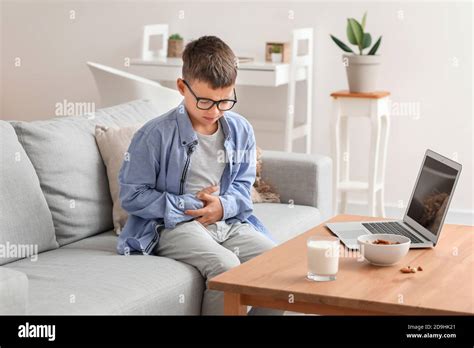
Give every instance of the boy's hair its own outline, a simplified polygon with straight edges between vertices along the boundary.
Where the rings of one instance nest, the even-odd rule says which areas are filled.
[[[203,36],[190,42],[186,46],[182,56],[183,62],[182,74],[184,79],[189,81],[196,80],[208,83],[212,89],[224,88],[235,84],[237,73],[237,59],[229,46],[216,36]]]

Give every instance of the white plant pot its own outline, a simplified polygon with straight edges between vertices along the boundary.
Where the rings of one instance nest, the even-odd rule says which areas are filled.
[[[273,63],[281,63],[282,61],[282,53],[271,53],[271,59]]]
[[[355,55],[343,54],[343,61],[346,66],[346,70],[349,87],[349,91],[355,93],[369,93],[377,90],[377,86],[381,57],[378,55]]]

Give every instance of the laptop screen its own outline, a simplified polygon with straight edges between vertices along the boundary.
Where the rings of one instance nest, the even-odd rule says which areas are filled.
[[[458,171],[455,169],[433,158],[427,156],[424,163],[409,207],[406,215],[415,221],[429,231],[435,235],[438,233],[446,211],[450,196],[452,194]]]

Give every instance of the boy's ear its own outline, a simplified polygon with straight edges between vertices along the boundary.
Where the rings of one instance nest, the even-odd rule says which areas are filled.
[[[185,85],[182,79],[180,78],[178,78],[177,81],[177,88],[180,94],[184,97],[185,87]]]

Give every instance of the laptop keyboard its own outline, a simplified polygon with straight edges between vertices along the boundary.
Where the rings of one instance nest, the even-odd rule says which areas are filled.
[[[425,243],[418,238],[400,224],[396,222],[379,222],[377,223],[362,223],[362,225],[368,229],[371,233],[376,234],[393,234],[402,235],[407,237],[414,243]]]

